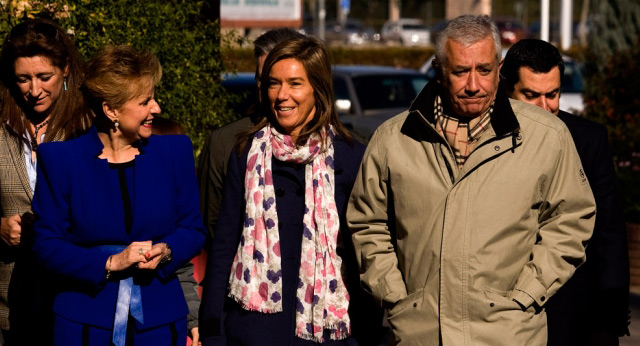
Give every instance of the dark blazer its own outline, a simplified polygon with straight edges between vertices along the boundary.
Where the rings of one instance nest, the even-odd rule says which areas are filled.
[[[240,158],[234,153],[230,156],[225,184],[223,202],[212,246],[209,251],[206,276],[203,281],[204,289],[200,315],[200,332],[203,345],[258,345],[262,346],[315,345],[315,343],[295,337],[295,298],[301,252],[302,223],[304,208],[304,165],[287,163],[273,159],[272,168],[280,233],[283,279],[283,313],[269,314],[246,311],[230,298],[226,298],[229,274],[233,259],[236,253],[242,231],[242,221],[245,210],[244,193],[244,180],[249,144]],[[364,146],[356,142],[352,146],[341,140],[335,140],[335,194],[336,202],[341,219],[341,233],[338,241],[344,245],[338,249],[338,253],[347,265],[347,287],[353,300],[354,294],[358,299],[365,298],[359,287],[357,268],[351,243],[351,237],[344,218],[346,209],[346,204],[364,152]],[[342,341],[333,341],[327,339],[324,345],[343,345],[355,343],[353,339]],[[358,320],[358,316],[354,316],[356,311],[350,303],[351,321]],[[376,329],[375,325],[370,325],[370,329]]]
[[[204,145],[199,158],[198,167],[198,176],[201,199],[201,210],[204,222],[209,231],[211,238],[213,236],[221,206],[224,181],[227,171],[228,158],[236,144],[236,138],[238,134],[248,130],[254,125],[254,119],[250,116],[246,116],[211,132]]]
[[[198,253],[204,243],[205,233],[199,210],[199,200],[191,142],[186,136],[153,136],[139,143],[140,154],[135,157],[133,196],[133,221],[130,231],[126,232],[123,202],[119,180],[110,173],[107,160],[97,158],[104,147],[94,126],[87,134],[67,142],[44,144],[38,148],[38,176],[33,207],[36,216],[34,250],[40,262],[59,276],[53,309],[56,314],[76,322],[108,328],[112,328],[118,290],[118,278],[131,275],[141,287],[144,322],[139,328],[146,328],[167,324],[187,315],[187,309],[180,283],[173,272]],[[134,241],[166,242],[172,250],[172,260],[153,271],[132,270],[113,274],[110,280],[105,279],[105,267],[109,254],[97,247],[104,245],[127,245]]]
[[[629,285],[629,264],[626,232],[618,186],[611,154],[609,148],[606,127],[562,111],[558,116],[567,126],[572,136],[594,195],[597,207],[596,222],[593,235],[586,249],[586,263],[578,268],[573,276],[546,304],[549,338],[548,345],[588,345],[590,340],[595,333],[604,331],[618,337],[627,332]]]

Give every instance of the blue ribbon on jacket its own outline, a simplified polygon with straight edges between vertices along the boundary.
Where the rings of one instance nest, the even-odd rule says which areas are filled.
[[[143,324],[143,311],[140,286],[134,283],[133,277],[128,277],[119,281],[119,285],[116,309],[114,319],[114,323],[112,339],[113,343],[117,346],[125,346],[125,342],[127,329],[127,325],[129,314],[140,323]],[[127,247],[123,245],[107,245],[97,247],[105,252],[112,254],[119,253]]]

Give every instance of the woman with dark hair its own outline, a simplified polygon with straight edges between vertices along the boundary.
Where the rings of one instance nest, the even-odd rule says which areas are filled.
[[[91,123],[90,116],[84,106],[80,88],[82,77],[82,60],[70,39],[58,25],[46,20],[30,20],[14,26],[5,39],[0,56],[0,118],[0,205],[1,211],[0,240],[0,328],[6,344],[43,344],[37,340],[47,337],[46,321],[40,320],[48,315],[43,308],[47,304],[45,291],[36,291],[43,285],[34,280],[43,280],[43,276],[32,263],[33,257],[31,252],[32,232],[31,202],[36,179],[36,152],[41,142],[62,141],[75,137],[85,131]],[[33,333],[33,325],[41,326],[40,333]]]
[[[34,249],[37,259],[49,270],[63,278],[58,284],[53,306],[55,315],[54,340],[55,345],[162,345],[185,345],[187,305],[175,271],[199,252],[204,242],[205,235],[199,210],[199,201],[191,141],[185,136],[152,136],[152,120],[161,110],[154,98],[154,90],[161,77],[161,67],[156,57],[148,52],[141,52],[129,46],[110,46],[104,48],[86,64],[84,87],[85,98],[95,116],[94,125],[87,134],[63,143],[44,144],[39,150],[38,178],[33,207],[36,216]]]
[[[344,218],[346,203],[365,147],[353,141],[339,121],[334,107],[330,64],[324,46],[316,39],[304,37],[286,40],[275,47],[266,58],[260,84],[262,114],[267,116],[239,139],[235,154],[230,157],[222,206],[207,264],[200,320],[200,332],[203,345],[339,345],[356,344],[350,336],[349,293],[345,284],[342,246],[350,237]]]

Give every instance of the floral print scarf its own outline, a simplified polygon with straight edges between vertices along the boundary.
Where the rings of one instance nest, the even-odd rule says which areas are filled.
[[[273,127],[267,125],[255,134],[248,155],[245,179],[245,197],[246,207],[243,232],[231,270],[229,295],[241,304],[244,309],[266,313],[282,312],[282,278],[279,235],[272,171],[272,156],[279,160],[305,164],[305,212],[303,218],[303,235],[298,287],[296,297],[296,335],[301,338],[323,343],[323,330],[329,330],[331,340],[345,339],[350,333],[350,321],[348,313],[349,296],[340,271],[342,259],[335,253],[339,228],[339,217],[335,201],[333,129],[324,130],[318,135],[312,135],[304,146],[296,147],[290,136],[281,134]],[[322,141],[327,141],[326,150],[322,151]]]

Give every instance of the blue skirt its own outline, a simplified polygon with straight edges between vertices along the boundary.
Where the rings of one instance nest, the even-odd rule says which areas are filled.
[[[77,323],[56,315],[54,325],[54,346],[112,346],[112,330],[84,324]],[[145,346],[149,345],[168,346],[185,346],[187,338],[187,322],[185,317],[169,324],[147,329],[137,330],[135,320],[130,319],[128,325],[126,342],[126,346]]]

